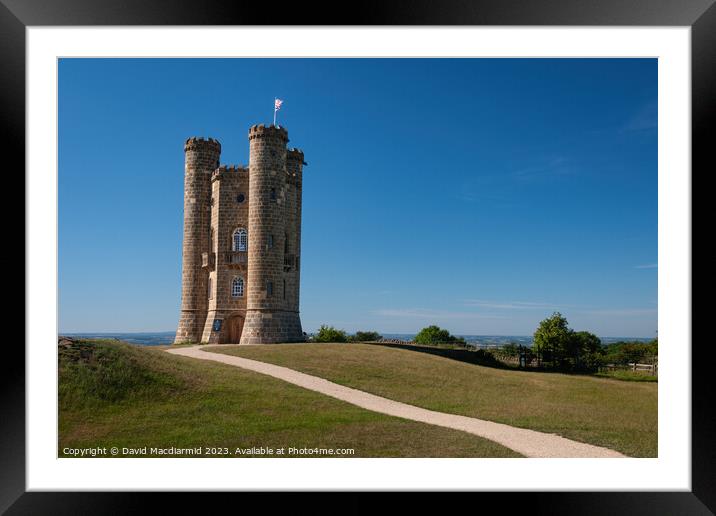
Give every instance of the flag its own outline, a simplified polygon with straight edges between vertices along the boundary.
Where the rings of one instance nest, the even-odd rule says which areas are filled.
[[[283,101],[283,100],[276,98],[275,101],[275,111],[279,110]]]

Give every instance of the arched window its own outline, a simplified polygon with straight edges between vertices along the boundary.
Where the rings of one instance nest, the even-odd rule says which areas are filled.
[[[208,299],[212,299],[213,294],[212,289],[212,279],[210,276],[208,279]]]
[[[239,228],[234,231],[232,238],[232,251],[247,251],[247,230],[243,228]]]
[[[243,278],[239,277],[235,277],[232,282],[232,297],[243,297],[244,291],[244,282]]]

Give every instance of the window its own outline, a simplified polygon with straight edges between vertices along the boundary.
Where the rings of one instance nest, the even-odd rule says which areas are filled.
[[[234,231],[232,241],[232,251],[247,251],[247,231],[243,228],[239,228]]]
[[[239,203],[243,203],[245,200],[245,194],[241,193],[237,195],[237,202]]]
[[[268,239],[267,248],[270,249],[273,247],[273,243],[274,239],[272,234],[270,234],[269,236],[268,234]]]
[[[284,247],[284,254],[286,254],[286,256],[289,252],[289,243],[288,234],[285,234]]]
[[[283,283],[283,298],[285,301],[286,297],[286,281],[284,278]]]
[[[244,282],[243,278],[235,277],[232,282],[232,297],[236,298],[243,297],[244,291]]]
[[[267,296],[270,297],[273,295],[273,282],[271,281],[267,281],[266,286]]]
[[[272,188],[270,192],[270,199],[272,200],[276,200],[276,189],[274,188]]]
[[[212,299],[212,279],[210,276],[208,279],[208,299]]]

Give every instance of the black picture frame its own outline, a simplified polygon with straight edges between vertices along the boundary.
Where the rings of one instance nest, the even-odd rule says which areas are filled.
[[[25,30],[26,26],[149,25],[466,25],[691,26],[692,50],[692,179],[716,171],[713,154],[714,100],[716,93],[716,8],[713,0],[450,0],[378,1],[344,4],[342,9],[297,2],[289,4],[232,1],[144,0],[103,1],[97,0],[0,0],[0,94],[3,158],[18,159],[14,167],[8,165],[4,172],[25,169],[25,66]],[[263,505],[270,500],[271,508],[303,512],[300,508],[310,508],[312,512],[335,512],[335,505],[320,494],[320,503],[309,493],[276,494],[242,493],[73,493],[25,492],[25,349],[7,340],[0,363],[1,398],[0,447],[0,510],[10,514],[124,514],[150,511],[157,500],[163,504],[162,512],[187,513],[200,508],[204,514],[242,497],[242,507],[249,507],[259,496]],[[494,501],[504,511],[523,510],[535,514],[712,514],[716,509],[716,453],[712,438],[716,437],[716,417],[711,393],[715,392],[712,355],[705,340],[692,345],[692,490],[688,492],[607,492],[451,493],[451,503],[477,508]],[[352,493],[340,499],[341,513],[365,512],[384,502],[380,493]],[[403,512],[431,507],[423,492],[403,496]]]

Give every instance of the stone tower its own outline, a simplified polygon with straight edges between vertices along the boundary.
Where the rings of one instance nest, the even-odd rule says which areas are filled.
[[[202,256],[209,251],[210,222],[211,176],[219,163],[221,145],[215,139],[189,138],[185,144],[184,203],[184,221],[182,267],[182,296],[180,317],[175,342],[198,342],[206,319],[208,306],[207,289],[208,272],[202,265]]]
[[[300,252],[303,153],[296,149],[287,150],[288,135],[286,129],[273,126],[255,125],[249,129],[250,154],[249,167],[218,165],[220,147],[217,141],[191,138],[186,143],[184,246],[182,284],[182,311],[175,342],[239,343],[248,344],[303,341],[303,335],[299,314]],[[191,154],[189,149],[201,149],[201,154]],[[208,152],[210,142],[215,148],[215,154]]]

